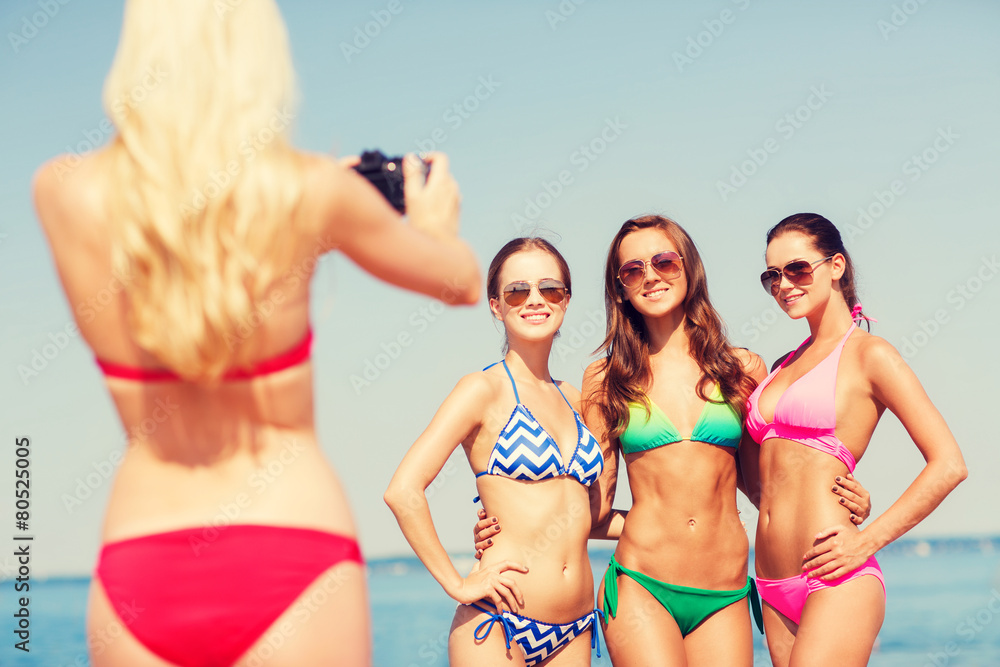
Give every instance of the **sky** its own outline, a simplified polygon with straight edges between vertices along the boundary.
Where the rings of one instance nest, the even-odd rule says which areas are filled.
[[[688,3],[583,1],[472,3],[383,0],[335,3],[282,1],[303,101],[293,120],[293,141],[300,149],[346,155],[377,147],[390,154],[429,149],[446,151],[463,194],[462,231],[484,268],[505,241],[528,232],[554,240],[571,264],[574,297],[551,359],[552,374],[577,386],[605,332],[601,272],[609,242],[623,221],[645,212],[671,216],[689,231],[704,257],[711,296],[734,342],[761,354],[768,364],[807,338],[807,326],[784,316],[759,284],[766,230],[789,213],[820,212],[839,226],[858,267],[860,296],[878,334],[900,349],[953,431],[966,457],[970,478],[909,535],[928,537],[996,535],[1000,528],[993,488],[999,465],[988,415],[996,408],[1000,367],[993,334],[1000,325],[1000,232],[997,227],[1000,88],[1000,5],[990,0],[851,0],[835,3],[735,0]],[[87,151],[110,137],[99,94],[118,41],[122,4],[111,0],[5,0],[0,11],[0,313],[0,479],[0,521],[14,534],[15,439],[29,436],[34,575],[88,574],[95,563],[110,478],[124,445],[123,432],[89,351],[66,327],[73,321],[30,201],[30,177],[38,165],[56,154]],[[339,255],[323,258],[312,284],[317,425],[322,447],[344,481],[368,558],[411,553],[382,497],[394,468],[460,377],[500,359],[501,338],[484,304],[454,308],[380,284]],[[872,494],[875,515],[887,508],[918,474],[924,461],[896,418],[886,412],[856,473]],[[428,492],[439,535],[452,552],[470,552],[475,480],[459,450]],[[631,498],[622,479],[617,506],[627,509]],[[741,497],[751,537],[756,516]],[[14,559],[6,555],[0,573],[10,573]]]

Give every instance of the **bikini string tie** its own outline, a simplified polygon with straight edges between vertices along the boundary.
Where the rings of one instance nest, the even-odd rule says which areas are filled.
[[[851,313],[852,318],[857,324],[862,319],[872,322],[877,322],[878,320],[874,318],[869,317],[866,315],[862,314],[862,305],[860,301],[853,306]]]
[[[513,629],[510,622],[499,609],[494,613],[490,613],[488,618],[480,623],[476,628],[474,632],[474,638],[478,641],[482,641],[488,636],[494,625],[499,622],[503,629],[507,649],[511,649],[511,640],[513,636]]]

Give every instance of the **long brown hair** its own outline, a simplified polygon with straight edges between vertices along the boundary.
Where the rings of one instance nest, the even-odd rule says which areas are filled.
[[[607,319],[607,333],[604,341],[597,351],[606,353],[600,403],[610,437],[618,437],[627,428],[629,416],[628,403],[641,402],[649,411],[650,405],[645,392],[651,382],[648,333],[642,315],[625,299],[617,278],[620,246],[625,237],[634,232],[650,228],[660,229],[670,238],[682,257],[683,267],[687,274],[687,292],[682,303],[685,314],[684,328],[689,339],[690,353],[703,372],[696,389],[699,398],[709,401],[705,388],[712,383],[717,383],[723,396],[741,418],[745,418],[745,402],[756,386],[756,382],[750,377],[726,337],[724,324],[709,299],[704,267],[694,242],[682,227],[672,220],[658,215],[647,215],[627,220],[613,239],[608,252],[605,273],[605,299]]]
[[[813,213],[799,213],[786,217],[768,231],[766,240],[768,245],[774,239],[786,233],[797,232],[808,237],[817,251],[825,257],[841,254],[845,259],[845,271],[838,282],[847,307],[851,309],[860,304],[855,285],[855,268],[852,258],[844,246],[840,232],[833,223],[821,215]],[[863,312],[859,310],[857,315],[863,318],[870,329],[867,318],[863,317]]]

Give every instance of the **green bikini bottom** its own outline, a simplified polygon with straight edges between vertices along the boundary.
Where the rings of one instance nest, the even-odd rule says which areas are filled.
[[[712,614],[748,596],[758,630],[763,634],[763,627],[761,607],[754,580],[748,576],[746,585],[741,589],[725,591],[710,590],[674,585],[662,582],[640,572],[620,566],[613,554],[604,577],[604,600],[603,607],[606,620],[616,616],[618,603],[618,591],[617,578],[619,574],[624,574],[638,583],[650,593],[666,610],[675,620],[683,636],[687,635]]]

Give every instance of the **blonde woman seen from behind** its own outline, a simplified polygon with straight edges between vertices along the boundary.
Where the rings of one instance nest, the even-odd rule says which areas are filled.
[[[88,611],[91,662],[97,666],[234,665],[370,665],[370,624],[363,564],[347,499],[315,436],[308,282],[320,256],[336,248],[379,279],[452,303],[475,303],[480,279],[474,256],[457,235],[459,195],[444,155],[434,153],[426,185],[413,161],[405,163],[408,225],[363,178],[327,157],[296,151],[288,144],[288,124],[294,116],[294,78],[284,25],[273,0],[247,0],[222,12],[205,0],[133,0],[126,5],[120,44],[105,86],[104,102],[117,130],[108,145],[75,161],[59,157],[40,167],[34,182],[35,205],[66,295],[84,340],[92,349],[129,440],[111,490]],[[107,285],[120,285],[116,299],[99,310],[84,306]],[[140,103],[130,93],[145,78],[150,86]],[[112,643],[98,640],[113,626],[123,630]]]

